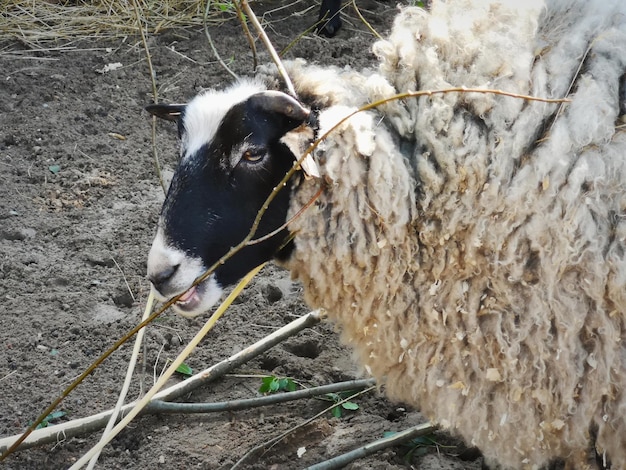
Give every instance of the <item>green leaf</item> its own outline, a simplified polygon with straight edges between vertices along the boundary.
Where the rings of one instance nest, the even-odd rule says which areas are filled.
[[[41,423],[40,422],[36,428],[37,429],[41,429],[47,427],[51,424],[50,422],[55,420],[66,415],[66,412],[62,411],[57,411],[50,413]]]
[[[290,378],[284,378],[279,380],[279,390],[281,390],[291,392],[296,390],[297,386],[295,382]]]
[[[262,384],[259,389],[259,392],[265,394],[272,393],[280,391],[295,391],[297,388],[297,384],[290,378],[280,378],[280,379],[275,376],[268,376],[263,378],[262,379]]]
[[[270,392],[270,388],[271,384],[275,379],[275,377],[273,376],[267,376],[262,378],[262,384],[259,389],[259,392],[264,394]]]
[[[176,372],[177,372],[185,376],[191,376],[193,375],[193,371],[191,367],[185,363],[180,363],[182,364],[177,367]]]
[[[47,420],[49,421],[57,419],[66,415],[66,412],[62,411],[55,411],[48,415]]]
[[[359,409],[359,405],[353,402],[347,401],[349,402],[342,403],[342,407],[347,410],[357,410]]]
[[[332,415],[337,418],[341,418],[342,414],[341,408],[340,406],[336,406],[331,409],[331,411]]]
[[[49,171],[56,175],[57,174],[58,174],[61,168],[60,165],[58,165],[54,164],[56,165],[50,165],[49,167]]]

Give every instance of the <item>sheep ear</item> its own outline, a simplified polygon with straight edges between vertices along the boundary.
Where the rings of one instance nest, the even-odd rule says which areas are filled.
[[[310,111],[304,107],[294,98],[284,93],[277,91],[264,91],[251,96],[250,103],[254,106],[266,112],[281,114],[288,118],[299,122],[303,122],[308,118]]]
[[[187,104],[152,104],[145,107],[146,111],[155,116],[159,118],[171,121],[178,121],[182,115]]]

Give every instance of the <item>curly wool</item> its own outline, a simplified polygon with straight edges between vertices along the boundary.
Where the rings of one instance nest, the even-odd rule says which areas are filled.
[[[501,3],[484,0],[435,1],[430,14],[418,8],[403,8],[388,39],[374,44],[381,65],[377,73],[330,70],[292,63],[289,68],[300,94],[321,107],[320,134],[360,105],[402,91],[456,87],[480,87],[553,98],[568,96],[572,101],[563,107],[490,94],[454,93],[389,103],[376,111],[360,113],[342,125],[316,151],[327,186],[316,206],[293,223],[296,250],[288,266],[303,283],[309,304],[326,308],[369,372],[385,385],[389,397],[417,405],[427,417],[481,449],[488,463],[508,468],[538,468],[559,457],[582,469],[593,435],[597,451],[610,457],[614,468],[626,468],[626,133],[620,121],[619,82],[626,69],[626,5],[623,1],[555,0]],[[305,181],[294,194],[294,214],[317,190],[317,182]]]

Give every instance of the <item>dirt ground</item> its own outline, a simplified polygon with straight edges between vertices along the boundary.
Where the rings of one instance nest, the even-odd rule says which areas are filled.
[[[163,194],[155,174],[152,156],[151,119],[142,107],[152,101],[152,88],[145,54],[139,36],[108,41],[92,40],[48,42],[39,51],[16,41],[0,41],[0,438],[20,433],[89,364],[139,321],[149,290],[144,268]],[[137,419],[103,451],[98,469],[227,469],[251,448],[304,421],[328,405],[325,401],[310,399],[287,404],[228,413],[148,416]],[[274,374],[312,387],[361,376],[347,349],[339,344],[332,325],[324,324],[305,331],[237,369],[237,374],[192,392],[186,401],[213,402],[258,396],[262,376]],[[358,399],[359,409],[336,419],[328,413],[241,467],[249,469],[304,468],[425,420],[415,411],[401,404],[387,402],[380,393],[372,392]],[[301,299],[299,287],[279,268],[267,267],[186,362],[197,371],[227,357],[308,311]],[[185,29],[148,37],[160,98],[171,103],[185,101],[204,88],[225,86],[231,79],[214,60],[202,31]],[[344,28],[333,40],[307,34],[286,55],[324,64],[366,66],[374,59],[368,51],[373,36],[351,10],[346,10]],[[346,466],[351,469],[480,469],[482,459],[460,460],[461,450],[444,434],[433,434],[431,442],[407,454],[408,448],[389,449]],[[130,344],[116,353],[58,406],[66,414],[60,422],[90,415],[114,407],[131,351]],[[138,371],[128,399],[137,399],[142,375],[147,386],[203,324],[203,319],[187,320],[167,311],[147,332],[143,374]],[[98,432],[15,453],[2,464],[6,469],[59,469],[69,467],[98,440]],[[278,3],[256,4],[278,49],[283,48],[312,24],[315,14],[297,15],[303,5],[277,9]],[[246,75],[252,72],[252,56],[236,22],[226,21],[211,30],[219,49],[236,73]],[[394,2],[360,1],[365,18],[380,32],[387,31],[394,15]],[[159,122],[157,144],[164,169],[172,169],[176,163],[175,126]],[[105,65],[117,63],[122,67],[105,72]],[[307,453],[298,458],[297,449],[304,447]]]

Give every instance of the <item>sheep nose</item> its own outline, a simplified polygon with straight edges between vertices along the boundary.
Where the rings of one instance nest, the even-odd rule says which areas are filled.
[[[159,292],[163,293],[163,287],[174,275],[179,268],[180,264],[175,264],[177,265],[170,266],[164,269],[159,272],[153,273],[149,273],[148,277],[154,286]]]

